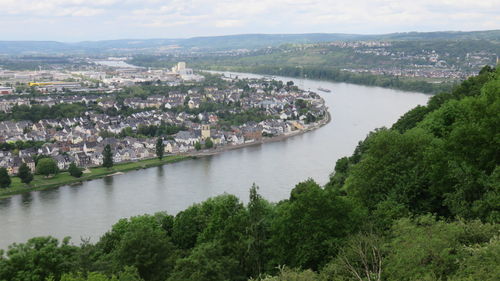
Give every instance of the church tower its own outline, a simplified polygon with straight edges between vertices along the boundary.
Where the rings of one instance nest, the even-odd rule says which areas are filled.
[[[202,124],[201,127],[201,136],[203,140],[204,140],[210,137],[211,136],[210,131],[210,125],[208,124]]]

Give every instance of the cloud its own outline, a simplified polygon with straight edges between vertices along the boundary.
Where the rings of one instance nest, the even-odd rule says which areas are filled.
[[[80,38],[84,40],[93,40],[109,38],[156,37],[184,37],[241,33],[290,33],[313,32],[372,33],[382,33],[408,31],[500,29],[500,7],[497,0],[311,0],[249,0],[245,1],[223,0],[29,0],[0,0],[0,6],[4,15],[0,20],[0,32],[3,38],[17,38],[27,34],[26,27],[18,27],[6,24],[12,22],[22,22],[23,18],[41,24],[30,26],[29,31],[36,34],[49,29],[56,40],[65,40],[65,34],[76,28],[83,34],[92,34],[93,38]],[[92,20],[80,21],[85,18]]]
[[[232,19],[229,19],[225,20],[217,20],[214,25],[217,27],[236,27],[241,26],[245,23],[243,22],[245,21]]]

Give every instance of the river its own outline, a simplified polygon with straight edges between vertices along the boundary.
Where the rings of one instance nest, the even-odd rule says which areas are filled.
[[[60,238],[70,235],[75,244],[79,244],[81,236],[95,241],[121,218],[161,211],[175,214],[193,204],[223,193],[234,194],[246,203],[250,186],[255,182],[260,188],[260,193],[267,199],[274,202],[287,198],[291,189],[299,182],[311,178],[322,184],[326,183],[337,159],[341,157],[351,155],[356,145],[373,129],[384,126],[390,126],[405,112],[417,105],[427,103],[428,95],[381,88],[292,78],[275,77],[284,81],[292,80],[301,88],[315,90],[319,87],[330,89],[330,93],[317,91],[325,99],[333,120],[320,129],[282,141],[247,147],[200,159],[184,161],[163,166],[130,172],[125,174],[91,181],[74,186],[65,186],[50,190],[27,193],[0,200],[0,249],[4,249],[13,242],[23,242],[32,237],[50,235]],[[258,77],[249,74],[239,76]]]

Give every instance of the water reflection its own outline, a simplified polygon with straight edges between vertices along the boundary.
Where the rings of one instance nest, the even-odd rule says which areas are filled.
[[[30,204],[33,200],[33,193],[24,193],[26,194],[21,194],[21,203],[26,206],[29,206]]]
[[[164,171],[165,165],[161,165],[163,166],[159,166],[156,168],[157,174],[156,174],[158,178],[163,178],[164,176],[165,171],[164,173]]]
[[[40,201],[50,202],[51,201],[56,201],[59,199],[60,195],[61,192],[59,188],[51,188],[37,193]]]
[[[103,180],[104,186],[109,187],[113,187],[114,177],[115,176],[107,176],[103,178]]]
[[[13,200],[12,197],[8,197],[10,198],[0,199],[0,210],[8,208],[12,203]],[[0,213],[1,215],[1,211]]]

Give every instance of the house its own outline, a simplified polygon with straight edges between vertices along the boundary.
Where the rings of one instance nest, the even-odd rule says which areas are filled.
[[[57,155],[52,158],[56,161],[56,163],[57,165],[60,170],[67,170],[72,162],[74,162],[74,158],[68,155]]]
[[[251,141],[261,140],[262,138],[262,129],[257,126],[250,126],[242,128],[243,134],[245,141],[248,141],[253,140]]]
[[[190,146],[194,145],[195,143],[199,141],[199,137],[198,139],[193,132],[187,131],[180,131],[174,136],[174,140],[178,143]]]
[[[80,167],[87,167],[91,165],[92,164],[91,157],[86,154],[83,152],[79,152],[75,154],[75,159],[77,163],[76,164]]]
[[[8,164],[7,170],[9,175],[17,175],[19,171],[19,167],[20,167],[22,163],[22,159],[19,157],[18,156],[14,156]]]
[[[33,174],[35,171],[35,163],[34,159],[30,156],[25,156],[21,157],[23,163],[25,163],[31,171]]]
[[[122,156],[119,151],[115,151],[117,152],[114,152],[113,157],[113,162],[116,163],[122,162]]]
[[[95,166],[101,166],[103,164],[103,160],[104,158],[102,153],[92,153],[91,155],[90,153],[91,161],[92,165]]]

